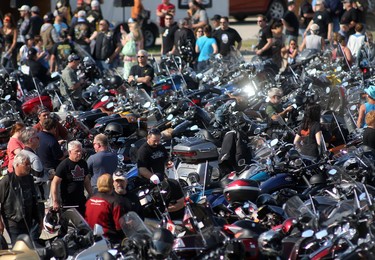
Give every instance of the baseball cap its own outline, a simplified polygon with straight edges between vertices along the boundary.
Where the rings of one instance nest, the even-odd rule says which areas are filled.
[[[100,5],[99,1],[95,0],[91,2],[91,7],[98,7]]]
[[[34,39],[34,36],[32,34],[29,34],[25,35],[25,40]]]
[[[210,19],[212,20],[219,21],[221,19],[221,15],[216,14]]]
[[[40,13],[40,10],[38,6],[34,6],[31,8],[31,12],[38,13]]]
[[[38,117],[40,114],[48,112],[49,114],[50,110],[44,106],[40,106],[37,112]]]
[[[77,61],[75,60],[80,60],[80,57],[78,55],[74,54],[70,54],[68,57],[68,62]]]
[[[315,5],[319,5],[324,4],[324,1],[322,0],[317,0],[315,4]]]
[[[78,17],[86,17],[86,12],[84,10],[80,10],[77,14]]]
[[[126,176],[125,175],[121,170],[116,170],[118,171],[114,172],[112,177],[114,181],[119,180],[126,180]]]
[[[288,6],[293,5],[295,4],[294,0],[288,0],[287,6],[288,4]]]
[[[36,49],[32,47],[32,48],[29,49],[27,53],[28,55],[28,57],[33,56],[37,54],[37,50]]]
[[[375,99],[375,86],[373,85],[369,86],[366,90],[365,88],[365,91],[372,99]]]
[[[312,31],[316,31],[320,29],[319,25],[314,23],[315,24],[312,24],[310,28]]]
[[[43,19],[48,22],[52,22],[54,20],[54,16],[52,12],[49,12],[45,15],[44,15]]]
[[[30,7],[27,5],[22,5],[21,8],[17,9],[20,11],[25,11],[30,12]]]

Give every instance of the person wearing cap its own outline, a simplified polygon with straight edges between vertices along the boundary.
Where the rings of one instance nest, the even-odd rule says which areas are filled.
[[[305,31],[304,35],[305,37],[310,30],[310,26],[315,23],[319,26],[319,33],[318,35],[330,41],[332,41],[333,33],[333,23],[332,18],[327,10],[326,10],[324,1],[322,0],[317,0],[315,6],[315,12],[313,18],[310,22]]]
[[[120,42],[116,38],[113,31],[109,29],[109,21],[103,19],[99,21],[99,30],[95,31],[90,38],[91,41],[95,40],[95,43],[92,56],[95,60],[97,65],[102,71],[108,69],[113,68],[116,62],[115,62],[122,47]]]
[[[117,170],[112,174],[113,180],[113,188],[114,186],[113,194],[120,205],[123,212],[125,214],[131,211],[135,212],[139,215],[142,220],[144,219],[143,210],[139,200],[139,197],[134,193],[127,190],[127,187],[128,181],[126,177],[126,173],[125,173],[121,170]]]
[[[56,30],[53,25],[54,19],[55,19],[54,15],[50,12],[44,16],[44,22],[45,22],[42,26],[40,32],[41,37],[42,35],[43,43],[43,48],[49,53],[51,53],[52,48],[54,44],[60,41],[59,36]]]
[[[31,77],[34,77],[38,79],[45,85],[50,81],[50,77],[48,69],[41,64],[38,60],[37,54],[37,50],[34,48],[29,48],[28,53],[27,60],[25,61],[25,65],[29,67],[28,73],[27,75]]]
[[[357,127],[360,128],[366,127],[366,125],[364,122],[365,119],[367,114],[371,111],[374,111],[375,109],[375,87],[374,85],[370,85],[366,90],[365,88],[366,98],[366,102],[360,106],[359,111],[357,122]]]
[[[298,18],[295,13],[295,8],[296,6],[294,0],[288,0],[288,9],[285,13],[282,19],[282,23],[283,23],[285,29],[286,41],[288,44],[291,40],[295,40],[297,43],[298,41],[299,27],[299,23]]]
[[[87,54],[91,55],[90,42],[90,37],[92,33],[91,25],[87,22],[86,17],[86,13],[84,10],[80,10],[77,14],[78,18],[76,23],[70,28],[69,35],[70,39],[79,45],[83,50],[87,52]]]
[[[299,33],[302,37],[304,34],[304,33],[314,14],[314,12],[312,6],[312,5],[309,0],[304,0],[304,1],[300,3],[300,7],[298,12],[299,22]]]
[[[69,41],[68,36],[68,31],[63,29],[60,33],[60,39],[61,41],[55,44],[54,45],[51,51],[50,56],[50,72],[61,71],[67,66],[68,62],[68,57],[74,52],[74,48],[73,44]]]
[[[154,77],[154,71],[153,67],[148,64],[148,52],[144,50],[139,50],[137,54],[138,64],[133,66],[130,70],[128,80],[129,83],[136,83],[139,87],[144,89],[146,92],[151,93],[151,89],[152,81]]]
[[[279,117],[284,118],[288,115],[287,114],[293,110],[293,106],[289,106],[285,109],[283,109],[282,103],[281,103],[283,95],[283,91],[281,89],[277,88],[273,88],[268,91],[268,95],[269,101],[266,107],[266,113],[270,119],[274,121],[278,121]]]
[[[113,180],[111,174],[105,173],[98,178],[97,182],[98,192],[88,199],[86,203],[86,208],[84,216],[87,222],[92,229],[96,223],[103,227],[104,235],[111,243],[115,244],[121,242],[125,235],[122,231],[121,226],[119,220],[123,214],[123,210],[118,202],[116,198],[113,194]]]
[[[318,35],[319,31],[319,26],[316,24],[312,24],[310,27],[310,34],[305,37],[300,47],[300,51],[301,51],[306,48],[309,49],[315,49],[319,51],[323,51],[325,46],[325,43],[324,38]]]
[[[40,10],[38,6],[33,6],[31,9],[30,25],[29,34],[31,34],[35,36],[40,34],[40,30],[43,24],[43,20],[40,16]]]
[[[92,0],[90,6],[91,4],[91,11],[90,9],[87,13],[86,19],[90,25],[91,27],[91,31],[93,32],[99,29],[100,31],[100,26],[98,26],[103,17],[100,11],[100,5],[99,1],[95,0]]]
[[[55,175],[52,180],[51,185],[52,206],[54,210],[59,210],[61,206],[66,206],[77,207],[78,212],[83,216],[85,216],[86,201],[85,190],[90,198],[93,195],[86,161],[82,158],[83,152],[82,144],[76,140],[68,142],[68,157],[58,164]],[[110,183],[112,187],[112,181]]]
[[[221,28],[213,35],[216,40],[219,49],[219,53],[224,57],[228,56],[233,48],[234,48],[239,51],[241,49],[242,43],[242,39],[238,32],[234,29],[230,27],[229,26],[229,18],[227,17],[221,17],[220,22]]]
[[[21,47],[19,51],[19,61],[22,66],[26,61],[28,57],[28,52],[30,48],[34,48],[34,36],[30,34],[27,34],[25,37],[25,44],[22,46]]]
[[[107,136],[103,134],[99,134],[94,137],[93,143],[93,147],[95,151],[95,154],[91,155],[87,160],[88,167],[89,173],[91,177],[91,184],[94,188],[98,179],[102,174],[106,173],[113,174],[117,168],[118,161],[117,154],[111,151],[109,145],[109,141]]]
[[[373,155],[375,155],[375,110],[374,110],[367,112],[365,119],[367,127],[365,129],[363,133],[363,145],[368,147],[372,149]]]
[[[25,43],[25,39],[24,37],[29,33],[30,25],[30,8],[28,5],[24,5],[19,8],[21,22],[19,22],[19,26],[18,31],[19,29],[20,42],[21,42]]]
[[[358,10],[352,6],[352,0],[344,0],[343,2],[343,6],[345,11],[341,17],[340,22],[340,31],[342,31],[346,33],[346,38],[355,33],[355,25],[358,23],[359,19]]]
[[[63,69],[62,74],[60,86],[60,92],[62,96],[66,98],[70,97],[72,100],[74,106],[79,106],[81,105],[82,93],[83,81],[79,81],[76,72],[80,63],[80,58],[78,55],[74,54],[70,54],[68,57],[68,63],[64,70]]]
[[[214,33],[218,30],[220,29],[220,23],[221,15],[216,14],[209,20],[211,20],[212,30],[213,28],[213,33]]]
[[[51,113],[49,109],[44,106],[42,106],[38,108],[37,112],[38,122],[32,127],[35,128],[39,132],[43,130],[43,125],[44,121],[48,118],[52,118],[55,122],[56,128],[53,134],[57,141],[58,139],[59,143],[61,143],[69,139],[71,139],[68,131],[59,121],[55,116],[53,113],[51,116]]]
[[[174,43],[175,32],[177,31],[179,27],[178,28],[177,22],[174,21],[174,16],[171,14],[166,14],[164,18],[165,20],[165,26],[162,30],[162,34],[161,35],[162,39],[161,54],[164,55],[168,54],[172,51]]]
[[[165,27],[165,21],[164,19],[166,14],[169,13],[173,15],[174,17],[175,13],[175,4],[174,6],[171,2],[170,4],[170,0],[162,0],[162,3],[158,5],[156,10],[156,14],[159,18],[159,24],[161,28]]]

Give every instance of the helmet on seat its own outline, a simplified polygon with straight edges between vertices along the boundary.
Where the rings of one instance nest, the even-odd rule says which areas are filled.
[[[58,211],[56,211],[51,208],[50,208],[48,212],[45,216],[43,220],[43,227],[45,231],[52,234],[53,233],[57,232],[61,228],[60,219],[60,212]]]
[[[123,79],[119,76],[117,75],[115,75],[111,77],[110,80],[110,87],[112,88],[116,88],[120,87],[123,83]]]
[[[123,134],[123,130],[122,125],[116,122],[110,122],[105,128],[105,129],[104,133],[109,136],[121,136]]]

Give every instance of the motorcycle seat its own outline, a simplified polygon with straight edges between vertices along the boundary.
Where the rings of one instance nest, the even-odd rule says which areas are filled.
[[[203,136],[205,140],[211,142],[217,146],[222,146],[218,144],[221,142],[220,141],[214,138],[210,132],[205,129],[201,129],[200,132]]]
[[[29,235],[25,234],[22,234],[18,236],[16,240],[16,241],[20,241],[24,242],[26,246],[30,249],[34,249],[34,246]]]

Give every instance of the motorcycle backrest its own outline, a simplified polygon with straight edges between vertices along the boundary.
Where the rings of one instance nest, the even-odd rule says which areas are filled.
[[[34,249],[34,245],[29,235],[25,234],[22,234],[18,236],[15,244],[13,247],[13,250],[16,251],[23,251],[30,250]]]

